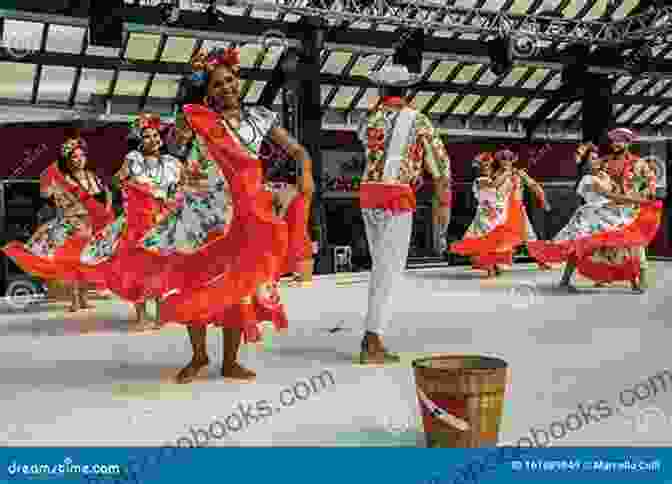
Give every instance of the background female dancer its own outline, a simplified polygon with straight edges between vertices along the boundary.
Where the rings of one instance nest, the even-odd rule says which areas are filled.
[[[524,171],[513,167],[518,157],[508,149],[496,152],[494,159],[493,176],[488,180],[481,180],[478,185],[486,190],[495,190],[492,194],[488,192],[484,193],[483,206],[479,206],[476,217],[468,229],[462,241],[453,243],[450,250],[458,254],[472,257],[473,268],[486,270],[488,279],[500,274],[500,265],[512,265],[514,252],[517,247],[524,244],[530,238],[530,223],[523,205],[523,185],[527,185],[534,193],[538,203],[545,204],[543,188]]]
[[[287,321],[277,288],[279,277],[286,264],[288,241],[287,224],[273,214],[272,197],[264,190],[262,164],[258,155],[263,141],[277,143],[306,167],[312,166],[308,154],[279,124],[277,114],[263,107],[240,107],[240,62],[238,49],[213,50],[205,60],[200,52],[192,60],[195,84],[191,92],[191,104],[183,105],[179,128],[181,139],[192,139],[192,148],[188,160],[189,179],[195,181],[185,185],[184,204],[147,234],[143,241],[144,248],[159,254],[170,254],[170,264],[164,267],[160,277],[166,289],[179,288],[180,292],[166,297],[161,304],[161,320],[179,322],[187,326],[193,353],[190,363],[177,374],[177,382],[191,382],[209,363],[206,344],[207,326],[211,324],[222,328],[224,346],[221,376],[247,382],[257,375],[237,362],[241,341],[258,341],[261,336],[259,321],[272,321],[276,329],[287,329]]]
[[[606,161],[597,157],[594,146],[587,148],[591,153],[584,153],[591,161],[592,173],[583,177],[578,188],[578,193],[586,201],[576,212],[566,227],[562,229],[552,241],[540,241],[530,243],[529,248],[536,258],[549,262],[567,262],[560,286],[573,292],[577,290],[571,282],[572,276],[576,270],[587,277],[598,282],[630,281],[633,289],[637,292],[641,292],[637,279],[639,271],[638,247],[647,245],[656,234],[660,220],[660,203],[647,201],[640,196],[619,194],[618,186],[608,174]],[[632,204],[640,204],[639,208],[633,208]]]
[[[90,238],[94,231],[104,226],[113,219],[110,193],[97,175],[86,168],[87,162],[87,149],[85,141],[80,138],[71,138],[63,144],[59,161],[48,168],[41,174],[40,187],[43,196],[52,200],[55,206],[59,209],[56,217],[39,226],[33,236],[25,245],[18,242],[12,242],[3,248],[4,253],[13,259],[24,271],[46,280],[59,280],[70,284],[72,303],[69,312],[92,308],[87,299],[87,282],[96,284],[100,288],[104,288],[104,280],[96,277],[88,268],[80,263],[80,253]]]
[[[137,148],[127,154],[123,165],[115,177],[121,186],[124,199],[124,214],[96,234],[81,254],[82,262],[96,268],[105,280],[107,287],[121,298],[134,303],[137,314],[137,325],[140,330],[152,329],[158,326],[145,318],[146,300],[158,295],[155,281],[149,274],[149,267],[143,250],[138,247],[139,241],[146,232],[156,224],[161,215],[174,207],[181,173],[181,164],[177,158],[160,152],[163,145],[160,130],[160,117],[143,113],[134,122],[130,136]]]
[[[293,274],[292,286],[301,286],[309,284],[312,279],[313,265],[312,242],[308,233],[312,199],[314,192],[314,183],[310,161],[307,157],[308,162],[305,161],[299,176],[293,181],[286,167],[275,167],[275,177],[281,176],[288,181],[277,182],[268,177],[266,188],[272,198],[275,214],[280,217],[287,223],[289,232],[289,243],[287,265],[283,270],[283,274]],[[261,158],[269,168],[278,162],[273,157],[285,158],[287,154],[266,142],[261,148]],[[295,163],[292,158],[291,163]]]

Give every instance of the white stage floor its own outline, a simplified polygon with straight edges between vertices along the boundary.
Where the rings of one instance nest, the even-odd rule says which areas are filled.
[[[583,283],[584,293],[572,296],[553,289],[561,272],[538,272],[533,266],[519,265],[494,282],[480,280],[478,274],[461,267],[411,272],[395,297],[396,315],[386,340],[390,348],[403,353],[404,364],[387,368],[364,368],[352,364],[361,338],[361,322],[367,295],[367,274],[357,274],[353,284],[347,284],[348,275],[317,278],[312,289],[283,289],[290,320],[290,334],[268,337],[262,347],[250,346],[242,351],[242,362],[259,373],[256,384],[230,384],[217,377],[221,355],[221,333],[212,329],[209,342],[212,363],[209,376],[189,385],[173,385],[170,378],[191,358],[186,333],[182,327],[168,327],[157,333],[128,333],[129,306],[116,300],[96,300],[97,309],[74,316],[65,316],[65,304],[45,304],[25,312],[0,311],[0,389],[3,409],[0,419],[0,436],[8,446],[159,446],[190,434],[190,427],[207,429],[214,420],[225,421],[240,405],[266,399],[277,409],[282,390],[294,387],[301,396],[311,378],[323,373],[323,388],[314,377],[311,395],[276,414],[209,442],[211,446],[424,446],[410,361],[420,356],[435,353],[496,355],[509,362],[512,372],[511,391],[507,397],[500,441],[513,442],[528,435],[531,427],[548,430],[552,423],[604,398],[616,409],[621,391],[632,400],[630,389],[658,394],[643,398],[623,413],[585,425],[552,442],[554,446],[672,445],[672,366],[670,347],[672,328],[672,299],[667,298],[672,279],[672,263],[655,262],[650,292],[637,296],[624,286],[596,290]],[[650,378],[669,368],[668,378]],[[240,427],[235,418],[227,420],[231,429]]]

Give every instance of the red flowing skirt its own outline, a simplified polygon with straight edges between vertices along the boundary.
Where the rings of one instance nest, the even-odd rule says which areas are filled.
[[[299,263],[312,258],[312,242],[308,235],[308,227],[306,211],[306,199],[304,195],[299,193],[291,202],[285,217],[289,233],[289,246],[288,251],[287,264],[283,273],[300,272]]]
[[[654,239],[659,228],[662,214],[662,205],[660,201],[641,204],[636,218],[630,224],[607,231],[597,232],[576,240],[550,241],[535,241],[528,244],[529,254],[537,259],[547,263],[554,263],[570,261],[575,262],[580,273],[593,281],[604,282],[629,281],[639,276],[640,270],[640,260],[637,249],[645,247]],[[596,261],[592,256],[601,249],[627,251],[618,262],[608,262]]]
[[[155,259],[138,245],[143,237],[154,225],[159,217],[169,210],[169,206],[156,199],[148,190],[130,183],[124,186],[126,225],[125,229],[118,241],[116,249],[112,257],[92,267],[98,277],[103,279],[107,288],[123,299],[135,303],[143,302],[146,298],[160,296],[162,285],[158,279],[160,267]]]
[[[100,289],[105,289],[105,280],[98,275],[95,270],[91,270],[80,263],[80,256],[89,239],[79,236],[72,236],[49,257],[38,256],[33,254],[26,249],[25,245],[19,242],[10,242],[1,250],[10,258],[25,272],[45,280],[56,280],[71,283],[83,283],[87,282],[95,285]]]
[[[475,268],[490,269],[496,264],[511,265],[513,261],[513,254],[517,247],[525,243],[526,235],[526,228],[522,202],[510,196],[507,218],[504,222],[482,237],[474,238],[466,238],[459,242],[451,244],[450,251],[457,254],[471,257]]]
[[[162,301],[160,312],[162,321],[201,326],[210,324],[241,329],[247,342],[260,339],[258,321],[271,320],[277,329],[287,329],[287,322],[283,307],[276,298],[259,297],[257,290],[263,284],[277,282],[287,262],[288,246],[288,225],[273,214],[272,198],[263,190],[261,162],[243,152],[226,131],[218,126],[217,114],[199,106],[185,107],[190,125],[207,143],[210,156],[215,159],[229,183],[235,213],[230,228],[225,234],[217,235],[195,254],[170,255],[168,263],[157,262],[166,257],[152,253],[158,266],[164,293],[177,290]],[[251,304],[242,304],[244,298],[249,298]]]

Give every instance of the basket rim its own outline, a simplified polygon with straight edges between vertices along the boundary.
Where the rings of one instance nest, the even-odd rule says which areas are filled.
[[[509,368],[509,364],[501,358],[494,356],[490,356],[475,354],[465,354],[461,355],[445,354],[436,354],[434,355],[418,358],[412,361],[412,368],[417,369],[453,372],[476,371],[488,371],[505,370]],[[467,368],[463,367],[453,368],[434,368],[422,365],[424,363],[433,360],[457,360],[459,359],[478,359],[492,363],[494,364],[492,366],[481,368]]]

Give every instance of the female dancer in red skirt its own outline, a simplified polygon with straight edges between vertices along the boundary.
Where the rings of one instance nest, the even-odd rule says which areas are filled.
[[[123,165],[116,176],[121,185],[124,199],[124,214],[94,235],[81,254],[81,261],[96,270],[106,282],[108,288],[123,299],[134,303],[137,314],[137,325],[140,330],[155,329],[157,325],[145,318],[145,304],[148,299],[157,295],[159,285],[151,276],[146,254],[138,245],[140,240],[148,230],[156,224],[161,217],[175,206],[182,168],[178,159],[162,152],[161,124],[158,116],[143,114],[136,119],[129,138],[136,143],[138,148],[127,154]]]
[[[189,383],[209,364],[206,346],[207,325],[222,327],[224,346],[221,375],[236,380],[252,380],[257,375],[239,364],[238,353],[242,341],[257,341],[261,338],[260,321],[272,321],[276,329],[287,329],[287,322],[277,288],[279,277],[287,265],[288,233],[287,224],[274,214],[271,194],[264,190],[262,164],[258,156],[262,141],[269,140],[282,146],[303,166],[305,179],[309,180],[311,163],[306,151],[281,128],[276,113],[261,107],[240,107],[240,53],[232,48],[206,54],[200,51],[193,59],[195,90],[192,94],[195,104],[183,105],[184,118],[178,130],[189,133],[184,138],[192,138],[192,147],[188,162],[183,204],[144,237],[143,246],[159,258],[168,253],[170,264],[157,262],[162,268],[160,279],[166,292],[176,288],[179,292],[167,295],[161,303],[161,320],[179,322],[187,326],[193,352],[192,361],[176,376],[179,383]]]
[[[39,226],[35,233],[27,243],[12,242],[1,249],[26,272],[46,280],[58,280],[71,284],[72,306],[68,309],[72,312],[93,307],[88,303],[86,283],[93,283],[102,289],[105,281],[97,277],[95,273],[80,263],[80,253],[94,232],[109,223],[114,217],[112,209],[110,192],[95,173],[86,169],[87,159],[87,146],[82,138],[71,138],[62,145],[60,160],[49,167],[41,175],[40,186],[43,196],[51,199],[59,211],[58,216]]]
[[[662,204],[637,193],[629,192],[623,193],[618,184],[609,173],[608,161],[598,158],[596,147],[590,145],[584,155],[591,161],[592,173],[583,177],[578,186],[577,192],[585,202],[576,212],[565,228],[560,231],[552,241],[541,241],[530,244],[530,251],[536,258],[548,262],[567,262],[560,286],[573,292],[577,291],[570,281],[575,270],[590,279],[602,284],[619,281],[629,281],[635,292],[642,292],[638,282],[640,267],[640,248],[646,246],[654,238],[659,226]],[[579,150],[586,150],[582,145]]]
[[[481,157],[481,165],[486,174],[479,178],[477,190],[479,201],[476,217],[468,229],[462,241],[451,244],[450,250],[455,253],[472,257],[473,268],[486,270],[488,279],[501,274],[499,265],[512,265],[514,252],[518,246],[525,244],[529,237],[530,224],[523,204],[523,188],[525,184],[533,191],[539,204],[544,204],[544,194],[542,188],[525,171],[513,168],[517,158],[515,154],[507,149],[495,153],[494,166],[491,170],[491,157],[486,154]]]

